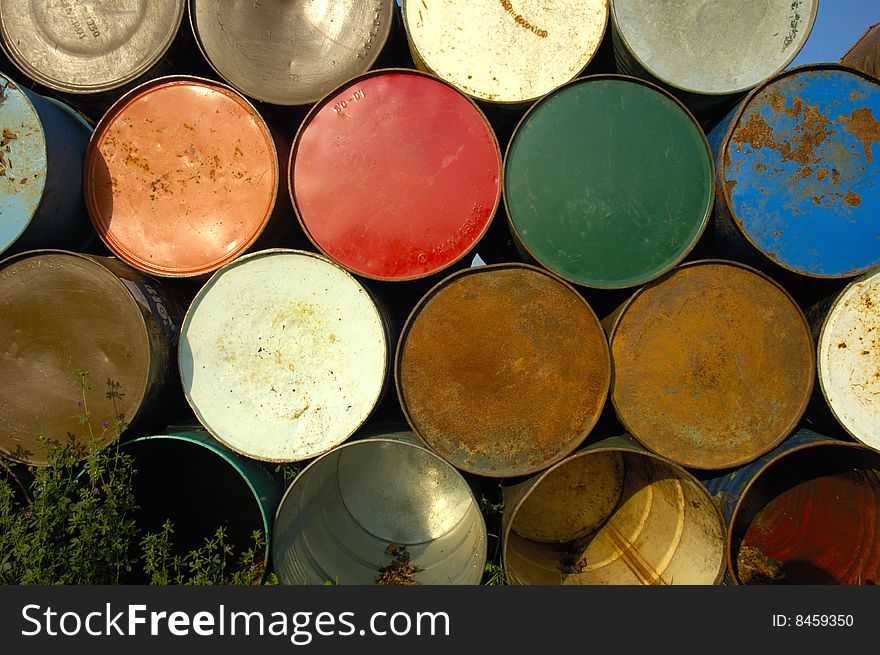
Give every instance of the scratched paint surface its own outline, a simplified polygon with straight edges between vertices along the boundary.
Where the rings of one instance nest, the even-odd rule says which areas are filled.
[[[669,275],[637,292],[622,312],[610,338],[615,371],[611,396],[621,422],[647,448],[683,465],[700,469],[718,469],[741,465],[762,455],[784,440],[801,417],[811,394],[815,372],[813,343],[805,319],[794,301],[777,285],[747,268],[724,262],[698,262],[680,267]]]
[[[10,247],[27,227],[39,206],[46,183],[47,155],[45,138],[39,116],[25,93],[0,74],[0,253]]]
[[[704,230],[712,203],[713,175],[711,156],[702,132],[691,116],[666,94],[639,82],[612,76],[579,81],[549,95],[528,114],[512,139],[505,163],[505,198],[512,226],[532,256],[545,266],[572,282],[598,288],[618,288],[639,285],[669,270],[686,255]]]
[[[114,253],[137,268],[156,275],[179,276],[205,274],[246,250],[261,233],[274,207],[279,181],[279,164],[271,134],[261,117],[235,92],[213,84],[184,78],[140,88],[127,102],[103,118],[88,149],[85,168],[86,203],[95,228]]]
[[[780,265],[801,274],[824,277],[847,277],[862,273],[880,262],[880,82],[839,68],[813,67],[788,71],[762,86],[746,104],[723,148],[719,169],[721,191],[738,226],[751,243]]]
[[[448,267],[469,252],[488,227],[500,200],[501,157],[495,136],[487,120],[471,101],[447,84],[421,73],[389,72],[369,75],[343,86],[307,117],[291,156],[291,190],[295,206],[311,239],[324,253],[356,273],[377,279],[396,280],[423,277]]]

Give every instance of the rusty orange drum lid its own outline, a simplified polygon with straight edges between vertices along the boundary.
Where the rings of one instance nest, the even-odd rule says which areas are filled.
[[[501,264],[464,270],[446,278],[429,292],[411,314],[399,342],[395,368],[398,393],[406,418],[416,433],[443,458],[462,470],[490,477],[510,477],[538,472],[569,455],[592,430],[604,406],[610,382],[610,361],[607,339],[592,309],[571,286],[546,271],[523,264]]]
[[[279,181],[279,163],[271,133],[262,118],[244,97],[227,86],[197,78],[176,76],[142,84],[118,101],[98,123],[87,153],[84,182],[87,208],[98,234],[116,255],[142,271],[159,276],[178,277],[207,274],[244,252],[262,232],[275,206]]]
[[[742,264],[717,260],[704,260],[683,265],[635,293],[622,309],[609,337],[615,371],[610,397],[622,423],[645,447],[686,467],[701,469],[724,469],[745,464],[768,452],[789,436],[805,410],[812,391],[815,372],[814,346],[804,315],[789,294],[769,278]]]

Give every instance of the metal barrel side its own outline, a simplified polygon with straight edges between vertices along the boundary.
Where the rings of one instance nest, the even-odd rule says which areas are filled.
[[[266,461],[299,461],[316,457],[350,438],[373,412],[384,390],[391,358],[390,328],[372,296],[357,279],[337,264],[320,255],[303,251],[277,249],[256,252],[239,258],[218,270],[196,295],[182,324],[178,363],[184,392],[200,423],[223,444],[247,456]]]
[[[791,68],[757,87],[709,138],[720,147],[717,158],[716,236],[720,251],[766,270],[783,270],[802,276],[822,278],[844,278],[859,275],[879,264],[880,256],[873,245],[880,236],[879,202],[873,188],[880,179],[880,149],[876,145],[880,138],[880,81],[855,70],[832,63]]]
[[[27,89],[0,74],[0,190],[0,252],[9,254],[37,248],[68,248],[74,250],[84,249],[96,238],[86,213],[81,191],[82,167],[88,142],[92,132],[91,127],[68,106]]]
[[[783,441],[801,419],[809,401],[815,375],[815,351],[806,318],[791,296],[774,280],[742,264],[719,260],[700,260],[681,265],[662,278],[639,289],[616,311],[609,334],[614,372],[610,399],[622,424],[643,446],[684,466],[697,469],[719,469],[742,465],[762,455]]]
[[[308,237],[321,252],[362,277],[397,282],[417,279],[441,272],[461,261],[484,235],[501,201],[501,155],[493,129],[475,103],[449,84],[431,75],[404,69],[382,69],[357,77],[335,90],[312,108],[299,130],[290,154],[289,187],[294,209]]]
[[[507,477],[534,473],[567,456],[589,435],[605,404],[612,371],[606,337],[590,305],[568,284],[544,270],[522,264],[499,264],[468,269],[449,276],[427,293],[410,315],[397,347],[395,377],[401,407],[411,428],[440,455],[462,470],[486,477]]]
[[[627,434],[595,441],[544,472],[504,488],[503,561],[510,584],[661,584],[719,584],[724,573],[726,545],[722,514],[700,482],[679,465],[646,450]]]
[[[284,495],[275,518],[273,564],[282,584],[479,584],[486,561],[487,533],[480,507],[466,481],[455,468],[425,447],[394,438],[374,437],[344,444],[317,458],[297,476]]]
[[[728,568],[732,581],[737,584],[873,584],[880,573],[880,474],[880,453],[862,445],[834,439],[802,428],[764,457],[746,466],[702,481],[720,504],[728,524]]]
[[[284,489],[279,479],[263,464],[239,455],[224,446],[204,431],[175,431],[159,434],[153,434],[123,440],[119,447],[134,458],[134,493],[139,509],[135,517],[143,531],[160,532],[166,519],[174,525],[175,550],[181,554],[203,546],[206,538],[214,538],[216,529],[223,527],[226,533],[226,542],[233,547],[231,557],[237,559],[244,550],[254,547],[253,532],[261,533],[264,545],[258,549],[252,584],[261,582],[268,567],[272,550],[272,524]]]
[[[841,58],[840,63],[876,77],[880,77],[880,22],[869,27],[866,31]]]
[[[174,295],[160,283],[115,260],[64,251],[28,251],[0,261],[0,327],[4,381],[0,397],[0,447],[10,458],[34,465],[47,465],[47,453],[40,436],[60,441],[70,434],[89,447],[102,447],[119,437],[117,420],[135,432],[158,421],[175,418],[177,377],[175,356],[182,309]],[[87,408],[90,419],[86,427],[81,420]]]
[[[535,100],[580,75],[596,54],[605,32],[608,19],[608,0],[560,0],[552,5],[532,0],[517,2],[486,0],[473,0],[463,4],[454,0],[438,0],[427,5],[419,0],[405,0],[402,4],[402,15],[413,59],[420,68],[436,75],[475,99],[497,105],[521,105]]]
[[[618,75],[596,75],[571,82],[538,101],[522,119],[508,146],[504,163],[504,202],[512,233],[520,249],[529,257],[569,281],[587,287],[613,289],[637,286],[659,276],[679,263],[696,244],[710,219],[714,190],[713,160],[704,134],[693,116],[674,97],[648,82]]]

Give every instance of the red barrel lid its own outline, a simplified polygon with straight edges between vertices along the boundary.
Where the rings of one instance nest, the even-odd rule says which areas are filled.
[[[295,209],[309,237],[321,251],[355,273],[374,279],[401,280],[420,278],[442,270],[462,258],[484,234],[497,207],[500,195],[501,159],[497,140],[488,122],[476,105],[453,87],[428,74],[411,71],[377,71],[354,79],[322,100],[305,119],[291,152],[290,189]]]

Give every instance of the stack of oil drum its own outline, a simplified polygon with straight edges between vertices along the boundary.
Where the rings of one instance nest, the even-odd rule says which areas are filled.
[[[118,441],[111,422],[128,426],[118,443],[136,457],[138,496],[149,528],[169,516],[198,538],[224,523],[239,544],[257,529],[266,536],[265,567],[287,584],[478,584],[492,560],[513,584],[875,583],[880,577],[880,163],[879,32],[867,33],[841,63],[788,68],[814,26],[818,0],[781,0],[747,4],[684,0],[404,0],[400,9],[392,0],[123,0],[113,3],[0,0],[0,254],[0,450],[9,461],[46,466],[45,435],[82,437],[81,391],[70,376],[89,372],[89,415],[106,426],[94,448]],[[278,464],[299,463],[302,471],[283,489]]]

